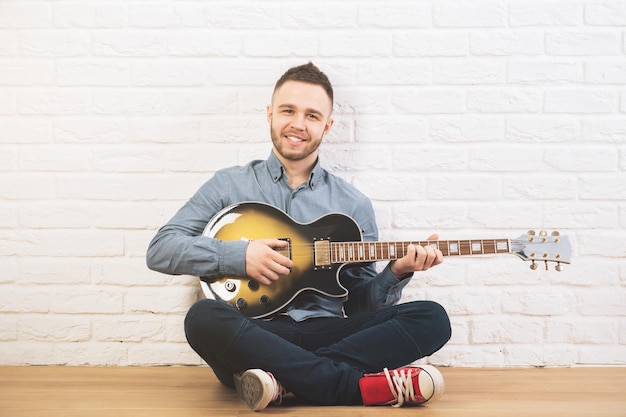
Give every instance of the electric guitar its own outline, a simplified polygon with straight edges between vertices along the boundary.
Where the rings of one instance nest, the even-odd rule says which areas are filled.
[[[278,251],[293,261],[293,267],[290,273],[281,277],[268,286],[260,284],[256,281],[245,277],[226,277],[216,280],[209,277],[200,277],[203,290],[207,298],[224,300],[247,316],[254,318],[261,318],[274,314],[287,306],[299,294],[306,291],[313,291],[327,296],[345,299],[349,292],[340,283],[339,274],[343,267],[379,261],[390,261],[404,257],[409,244],[428,246],[441,250],[444,256],[512,254],[531,262],[531,269],[537,269],[537,262],[544,262],[547,270],[549,261],[556,263],[556,268],[559,272],[563,264],[569,264],[571,248],[567,236],[560,236],[557,231],[549,235],[545,232],[536,233],[531,231],[515,239],[445,240],[433,241],[375,242],[363,241],[360,228],[352,218],[343,214],[334,213],[323,216],[308,224],[299,223],[280,210],[270,205],[256,202],[244,202],[227,207],[215,215],[207,225],[203,235],[223,240],[251,240],[265,238],[276,238],[288,242],[287,247]]]

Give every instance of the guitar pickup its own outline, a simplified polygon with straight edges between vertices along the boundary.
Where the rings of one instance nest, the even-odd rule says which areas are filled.
[[[314,251],[315,267],[330,267],[331,263],[330,245],[330,241],[322,239],[320,240],[314,240]]]
[[[283,249],[276,249],[276,251],[284,256],[289,258],[290,260],[292,259],[291,246],[291,242],[289,238],[278,238],[278,240],[280,240],[284,241],[288,243],[287,247]]]

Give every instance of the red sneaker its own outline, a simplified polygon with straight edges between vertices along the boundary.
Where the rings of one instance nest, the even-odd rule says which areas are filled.
[[[429,365],[409,365],[409,366],[390,371],[386,367],[383,372],[364,375],[359,384],[364,405],[390,405],[397,407],[404,405],[419,405],[437,400],[443,393],[445,388],[442,374],[434,367]]]

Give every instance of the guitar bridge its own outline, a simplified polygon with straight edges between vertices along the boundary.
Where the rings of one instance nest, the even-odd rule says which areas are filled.
[[[315,266],[316,268],[321,267],[321,268],[328,267],[330,268],[331,264],[330,243],[329,239],[323,239],[319,240],[314,240],[314,252]]]

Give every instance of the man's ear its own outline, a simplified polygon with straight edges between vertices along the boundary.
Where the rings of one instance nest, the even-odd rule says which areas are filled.
[[[333,118],[329,118],[326,123],[323,134],[326,135],[330,130],[334,123],[334,119]]]
[[[266,117],[269,124],[271,124],[273,112],[271,103],[266,106]]]

